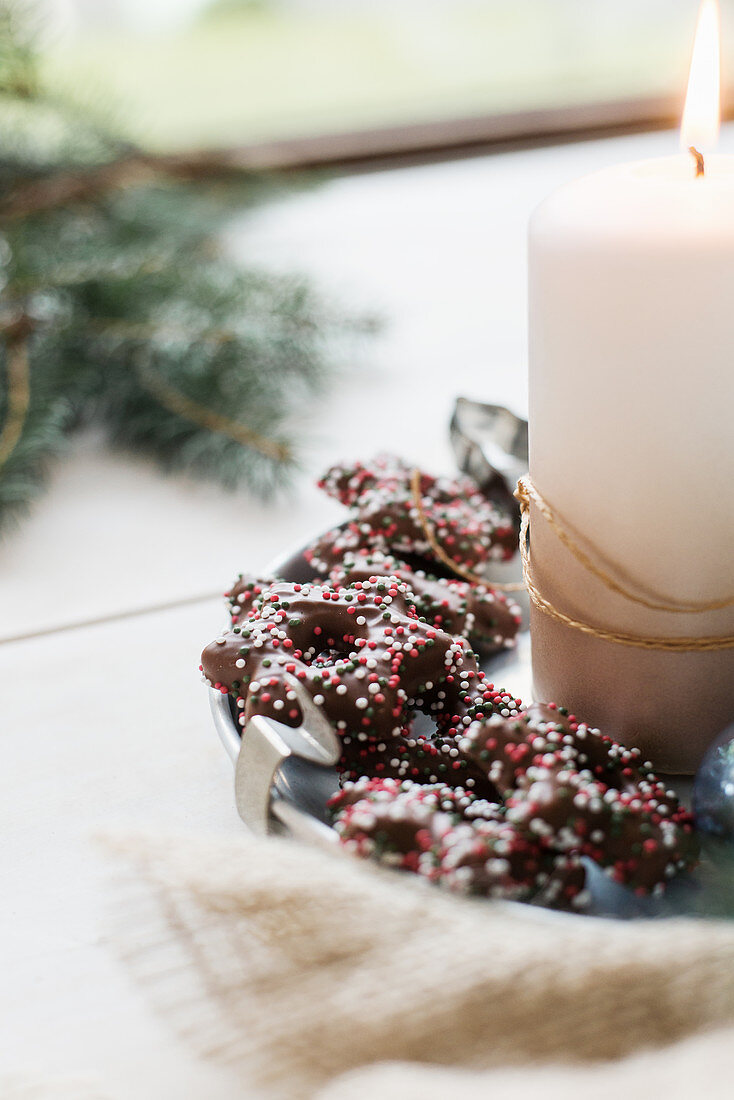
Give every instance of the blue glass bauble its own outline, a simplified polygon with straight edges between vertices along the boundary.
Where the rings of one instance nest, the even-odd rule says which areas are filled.
[[[693,810],[698,828],[718,836],[734,840],[734,723],[725,729],[708,750],[695,777],[693,791]]]

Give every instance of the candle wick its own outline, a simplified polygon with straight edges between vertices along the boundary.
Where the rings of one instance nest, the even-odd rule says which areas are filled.
[[[704,157],[694,146],[690,146],[689,151],[695,160],[696,168],[696,178],[703,177],[705,173]]]

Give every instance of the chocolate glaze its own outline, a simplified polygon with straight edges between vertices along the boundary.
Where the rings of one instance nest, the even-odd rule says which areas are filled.
[[[388,865],[412,871],[453,892],[525,901],[542,894],[545,902],[565,907],[583,905],[584,871],[577,858],[547,854],[531,832],[508,823],[499,804],[480,799],[473,793],[439,784],[419,784],[380,779],[364,779],[347,787],[331,800],[330,807],[337,832],[346,848],[361,856],[369,856]]]
[[[614,879],[646,892],[694,863],[698,852],[691,817],[640,757],[639,750],[627,749],[554,707],[538,703],[509,721],[496,716],[473,723],[459,743],[460,753],[485,770],[489,778],[502,791],[510,820],[537,833],[546,849],[587,856],[608,869]]]
[[[522,622],[519,606],[487,585],[476,585],[465,581],[438,576],[419,568],[413,568],[393,555],[363,549],[347,555],[330,573],[331,582],[338,585],[351,584],[358,580],[368,580],[377,573],[395,576],[405,583],[412,594],[413,602],[419,617],[448,632],[466,637],[487,655],[512,646]]]
[[[430,711],[447,702],[459,706],[460,675],[465,664],[474,672],[476,664],[466,642],[418,620],[408,601],[406,587],[395,578],[378,578],[349,588],[279,582],[256,591],[238,592],[236,606],[244,607],[232,628],[205,648],[202,657],[202,669],[210,685],[234,696],[245,720],[252,714],[263,714],[295,726],[301,722],[301,711],[288,675],[298,678],[341,733],[362,733],[376,739],[397,737],[417,706]]]
[[[353,517],[345,527],[331,531],[313,543],[305,554],[318,572],[328,573],[348,552],[364,548],[396,554],[400,558],[414,554],[431,563],[435,558],[413,499],[411,483],[413,467],[394,456],[382,454],[369,463],[332,467],[319,482],[320,487],[353,510]],[[468,479],[438,479],[422,472],[420,480],[422,507],[428,524],[445,551],[458,564],[469,569],[478,569],[489,561],[506,561],[517,551],[517,540],[512,518],[487,497]]]

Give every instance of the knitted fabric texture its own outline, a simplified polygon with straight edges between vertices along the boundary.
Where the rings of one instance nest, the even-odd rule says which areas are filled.
[[[620,922],[547,913],[524,906],[458,899],[409,877],[278,839],[243,837],[209,842],[179,837],[124,836],[106,840],[135,872],[114,907],[114,941],[167,1018],[199,1053],[224,1059],[238,1071],[244,1085],[263,1097],[311,1098],[340,1074],[383,1061],[421,1063],[478,1070],[540,1062],[584,1062],[620,1058],[646,1047],[661,1046],[705,1029],[734,1023],[734,924],[686,920]],[[370,1095],[394,1095],[380,1085]]]
[[[734,1030],[722,1029],[657,1050],[639,1053],[617,1062],[596,1063],[591,1066],[571,1067],[558,1064],[480,1072],[465,1071],[400,1063],[358,1070],[341,1077],[318,1094],[318,1100],[418,1100],[445,1100],[449,1097],[459,1097],[463,1100],[487,1100],[492,1097],[510,1097],[514,1100],[629,1100],[688,1100],[701,1097],[707,1100],[731,1100],[734,1077]]]

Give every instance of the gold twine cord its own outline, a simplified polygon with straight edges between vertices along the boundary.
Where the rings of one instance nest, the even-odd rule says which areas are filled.
[[[137,374],[141,385],[167,410],[203,428],[223,435],[276,461],[286,461],[292,456],[288,446],[269,439],[246,426],[223,415],[202,407],[151,372],[138,370]]]
[[[628,600],[639,604],[651,610],[671,613],[696,614],[722,609],[734,605],[734,594],[715,601],[691,603],[667,600],[663,597],[658,598],[661,602],[650,600],[633,592],[615,580],[612,576],[596,565],[559,521],[548,503],[535,487],[529,475],[519,480],[515,495],[522,507],[525,501],[534,503],[550,526],[554,533],[584,568],[595,576],[610,590]]]
[[[138,367],[136,371],[139,382],[164,408],[198,426],[225,436],[276,461],[286,461],[292,456],[289,446],[271,440],[243,424],[216,412],[202,407],[173,387],[150,369],[144,371]],[[91,330],[102,336],[110,336],[133,340],[148,340],[155,336],[173,339],[189,339],[192,335],[181,329],[165,329],[154,325],[103,321],[92,322]],[[235,334],[229,330],[214,329],[202,334],[196,334],[196,339],[222,345],[235,339]]]
[[[502,591],[527,590],[530,599],[537,608],[559,623],[599,639],[638,648],[676,652],[693,651],[712,651],[734,648],[734,635],[673,638],[635,635],[619,631],[606,630],[565,614],[541,594],[532,576],[529,542],[530,516],[530,503],[535,503],[555,533],[582,565],[613,591],[627,599],[653,610],[674,613],[698,613],[725,608],[734,604],[734,597],[695,605],[691,604],[655,603],[630,592],[594,564],[557,520],[549,505],[534,486],[529,476],[520,478],[514,495],[520,504],[521,520],[519,543],[523,576],[523,583],[497,584],[475,573],[454,560],[439,543],[425,513],[420,489],[421,471],[415,468],[410,476],[413,502],[429,546],[438,559],[457,575],[473,584],[480,584]]]
[[[15,449],[22,435],[30,405],[30,368],[27,337],[25,333],[18,336],[8,336],[6,341],[7,385],[7,411],[5,421],[0,432],[0,469],[5,465]]]
[[[540,593],[532,577],[529,543],[530,509],[531,502],[537,502],[537,498],[542,499],[528,476],[519,480],[515,496],[520,503],[521,515],[520,548],[524,582],[530,598],[535,606],[557,622],[596,638],[638,648],[676,652],[689,651],[712,651],[734,648],[734,635],[672,638],[668,637],[642,636],[604,629],[566,615]],[[689,606],[684,610],[710,610],[706,604],[696,609]],[[660,609],[676,612],[676,607],[668,606]],[[552,527],[556,533],[561,529],[555,521]],[[614,588],[622,595],[628,595],[623,588]],[[585,564],[584,559],[579,557],[580,563]]]

